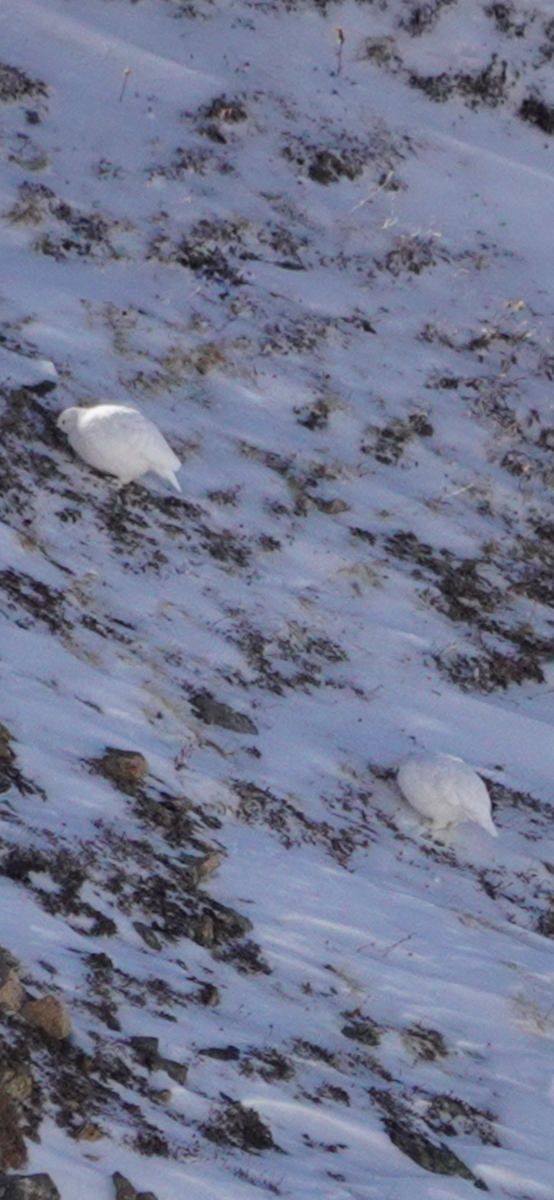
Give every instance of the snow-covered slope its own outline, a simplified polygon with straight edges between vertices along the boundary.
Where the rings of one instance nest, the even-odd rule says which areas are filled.
[[[175,0],[5,0],[0,12],[0,473],[0,884],[2,896],[0,983],[26,992],[0,996],[0,1168],[26,1175],[47,1172],[62,1198],[249,1200],[262,1193],[331,1200],[459,1200],[484,1187],[493,1195],[553,1200],[552,1041],[554,623],[552,197],[554,24],[548,4],[384,0],[354,3]],[[122,491],[74,456],[55,423],[62,408],[104,400],[131,403],[157,424],[181,461],[182,499],[152,475]],[[463,756],[489,781],[498,840],[471,823],[439,838],[401,800],[393,768],[414,747]],[[57,997],[73,1024],[69,1038],[37,1029],[23,1001]]]

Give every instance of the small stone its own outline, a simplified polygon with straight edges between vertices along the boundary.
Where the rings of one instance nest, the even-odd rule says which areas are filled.
[[[67,1038],[71,1032],[71,1022],[64,1006],[56,997],[48,995],[39,999],[26,1002],[21,1009],[21,1015],[31,1024],[43,1030],[48,1036],[60,1040]]]
[[[336,515],[348,511],[350,511],[351,507],[347,502],[337,497],[330,500],[326,500],[314,497],[314,503],[318,510],[329,515]]]
[[[239,1061],[240,1057],[240,1051],[235,1045],[229,1045],[224,1047],[212,1047],[200,1048],[197,1052],[202,1056],[206,1056],[221,1061]]]

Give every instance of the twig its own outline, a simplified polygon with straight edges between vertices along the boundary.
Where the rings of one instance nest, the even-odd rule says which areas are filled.
[[[122,102],[128,79],[131,72],[131,67],[126,67],[123,72],[123,81],[119,98],[119,102]]]
[[[338,64],[336,73],[337,77],[341,73],[342,65],[342,51],[345,41],[345,37],[343,29],[337,26],[336,31],[338,45],[337,56]]]
[[[372,190],[369,195],[357,203],[349,212],[353,212],[368,203],[384,189],[386,189],[394,175],[394,170],[390,169],[381,181],[379,185]]]

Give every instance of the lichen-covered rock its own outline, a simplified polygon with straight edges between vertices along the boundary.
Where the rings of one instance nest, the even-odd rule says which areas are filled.
[[[14,1103],[5,1090],[0,1087],[0,1168],[4,1170],[16,1170],[25,1166],[27,1162],[27,1152],[24,1139],[20,1129],[18,1112]]]
[[[48,1036],[58,1040],[63,1040],[71,1034],[71,1021],[63,1004],[59,999],[49,994],[39,999],[27,1001],[21,1009],[21,1015],[31,1024],[43,1030]]]
[[[17,974],[17,961],[11,953],[0,947],[0,1008],[9,1011],[19,1011],[24,998],[24,990]],[[1,726],[0,728],[0,758],[1,756]]]
[[[135,787],[143,782],[148,772],[148,764],[146,758],[138,751],[125,750],[114,747],[107,747],[101,758],[93,760],[91,764],[97,772],[103,775],[119,786],[128,787]]]

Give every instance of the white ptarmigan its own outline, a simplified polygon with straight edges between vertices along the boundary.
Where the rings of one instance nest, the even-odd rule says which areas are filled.
[[[476,822],[494,836],[499,836],[492,819],[490,796],[484,783],[477,773],[461,759],[441,753],[422,752],[412,754],[405,758],[398,769],[397,782],[406,800],[421,815],[431,821],[433,830],[441,830],[468,820]]]
[[[57,427],[66,433],[69,442],[76,454],[92,467],[116,477],[121,486],[139,478],[147,472],[152,471],[168,482],[180,493],[182,489],[174,473],[182,464],[155,424],[133,407],[121,404],[102,403],[88,408],[71,407],[64,410],[57,419]]]

